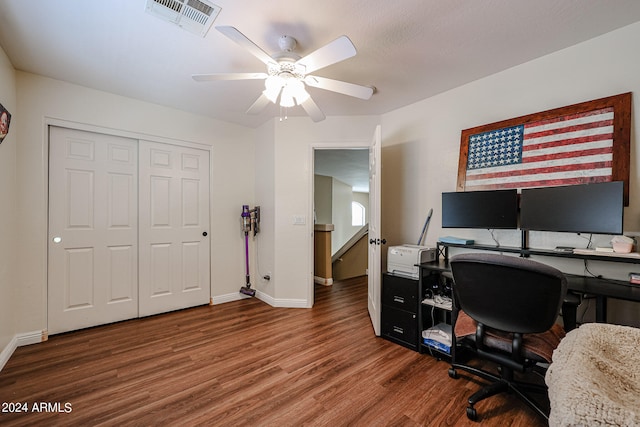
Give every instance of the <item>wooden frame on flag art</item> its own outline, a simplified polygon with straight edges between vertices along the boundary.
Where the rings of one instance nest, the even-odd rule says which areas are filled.
[[[631,101],[631,92],[585,102],[463,130],[461,136],[457,186],[457,191],[539,187],[581,184],[611,181],[624,181],[624,205],[628,206],[629,194]]]

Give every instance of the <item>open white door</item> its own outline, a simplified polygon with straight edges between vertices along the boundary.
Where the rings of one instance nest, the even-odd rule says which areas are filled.
[[[368,309],[375,334],[380,336],[381,311],[380,307],[381,293],[381,245],[385,242],[380,236],[380,215],[381,208],[380,195],[381,173],[380,158],[381,160],[381,127],[379,124],[375,130],[372,142],[369,151],[369,238],[368,261]]]

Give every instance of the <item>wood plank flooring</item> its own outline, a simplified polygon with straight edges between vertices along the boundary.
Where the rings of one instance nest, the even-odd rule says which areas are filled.
[[[448,363],[404,348],[374,335],[367,313],[367,282],[360,278],[335,283],[332,287],[317,286],[314,309],[273,308],[255,298],[210,307],[206,306],[54,336],[44,343],[18,348],[0,374],[0,411],[11,409],[2,402],[27,403],[28,413],[0,413],[0,425],[126,426],[178,425],[183,426],[476,426],[465,417],[466,399],[480,384],[466,376],[454,381],[447,376]],[[545,422],[512,395],[495,396],[477,405],[482,426],[545,426]]]

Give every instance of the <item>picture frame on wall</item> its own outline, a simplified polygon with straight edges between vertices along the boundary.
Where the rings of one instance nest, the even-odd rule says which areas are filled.
[[[461,136],[457,186],[457,191],[465,191],[543,187],[617,181],[624,181],[624,204],[628,205],[629,196],[631,92],[571,105],[463,130]]]
[[[8,134],[11,120],[11,115],[9,111],[0,103],[0,143],[2,143],[5,138]]]

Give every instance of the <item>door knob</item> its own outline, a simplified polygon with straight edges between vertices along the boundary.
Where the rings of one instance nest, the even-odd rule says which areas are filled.
[[[375,244],[379,245],[382,244],[386,244],[386,239],[381,239],[377,238],[379,239],[370,239],[369,243],[371,244]]]
[[[55,243],[59,243],[62,242],[62,238],[58,236],[54,237],[53,237],[52,241]]]
[[[206,231],[202,233],[202,236],[206,237],[208,234]]]

